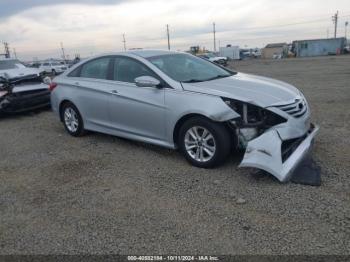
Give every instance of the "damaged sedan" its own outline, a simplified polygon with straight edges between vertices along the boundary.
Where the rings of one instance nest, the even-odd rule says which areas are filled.
[[[268,78],[234,72],[227,69],[186,53],[152,50],[137,50],[128,52],[107,54],[91,58],[76,65],[50,83],[52,107],[59,117],[68,133],[74,136],[82,135],[86,129],[109,134],[180,150],[188,161],[195,166],[203,168],[211,168],[222,164],[235,149],[245,150],[244,156],[240,166],[258,168],[266,171],[282,182],[288,181],[297,165],[308,155],[318,127],[310,122],[310,108],[303,94],[296,88],[286,83]]]
[[[38,69],[25,67],[21,62],[16,59],[4,59],[0,61],[0,113],[14,113],[26,111],[49,106],[50,104],[50,92],[46,84],[44,84],[42,75]]]

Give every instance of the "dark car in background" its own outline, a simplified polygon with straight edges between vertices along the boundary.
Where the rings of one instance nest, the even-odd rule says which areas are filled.
[[[25,67],[18,59],[2,59],[0,62],[0,113],[14,113],[50,106],[50,92],[47,85],[43,83],[43,75],[39,69]]]

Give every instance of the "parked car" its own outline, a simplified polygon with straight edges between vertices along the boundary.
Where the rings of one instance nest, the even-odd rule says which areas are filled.
[[[44,62],[40,64],[39,69],[43,70],[46,73],[54,75],[62,73],[67,69],[67,65],[66,64],[62,64],[59,62]]]
[[[227,65],[227,59],[228,61],[227,57],[221,57],[214,55],[216,54],[210,53],[203,53],[205,54],[197,55],[200,57],[208,60],[215,63],[225,66]]]
[[[188,161],[197,167],[210,168],[219,165],[225,161],[233,148],[246,150],[240,166],[258,168],[267,171],[283,182],[288,181],[294,169],[307,154],[319,127],[310,123],[310,109],[303,94],[296,88],[286,83],[268,78],[234,72],[189,54],[179,52],[144,50],[108,54],[94,57],[79,63],[58,77],[50,84],[52,109],[60,119],[68,133],[74,136],[81,136],[86,129],[141,141],[180,150]]]
[[[43,107],[50,105],[50,92],[46,84],[44,84],[40,70],[33,68],[27,68],[19,61],[15,59],[5,59],[0,61],[0,113],[11,113],[25,111]]]

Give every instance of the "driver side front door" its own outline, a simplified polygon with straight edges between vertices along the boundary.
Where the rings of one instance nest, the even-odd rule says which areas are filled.
[[[165,113],[164,96],[165,92],[163,88],[149,87],[137,87],[134,81],[138,76],[152,76],[159,79],[149,68],[139,61],[132,58],[120,56],[114,57],[113,83],[114,87],[110,98],[109,107],[109,115],[111,119],[111,124],[116,131],[121,132],[128,136],[136,139],[141,137],[152,142],[152,140],[160,140],[164,141],[166,136],[165,123]]]

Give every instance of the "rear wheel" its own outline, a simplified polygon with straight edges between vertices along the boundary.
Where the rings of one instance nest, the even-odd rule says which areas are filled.
[[[62,106],[61,114],[61,118],[63,122],[65,128],[68,133],[73,136],[80,136],[84,134],[85,133],[82,118],[78,110],[72,103],[68,102]]]
[[[231,137],[227,129],[221,123],[217,123],[203,117],[194,117],[185,122],[181,128],[180,127],[179,139],[178,143],[181,151],[185,157],[192,165],[203,168],[209,168],[217,166],[223,163],[227,158],[231,150]]]

